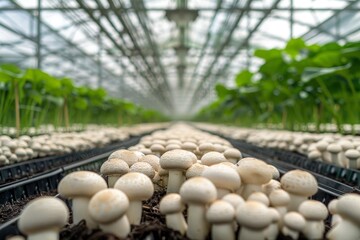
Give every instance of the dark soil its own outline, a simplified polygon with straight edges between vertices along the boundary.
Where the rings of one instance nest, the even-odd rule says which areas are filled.
[[[7,204],[0,205],[0,224],[1,224],[19,215],[26,204],[30,201],[41,196],[52,196],[56,195],[56,194],[55,190],[54,192],[41,192],[40,195],[34,195],[29,197],[25,199],[20,199],[15,201],[11,203],[5,203]]]

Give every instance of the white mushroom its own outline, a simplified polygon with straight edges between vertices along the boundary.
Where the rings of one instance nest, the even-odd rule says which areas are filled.
[[[229,203],[223,200],[217,200],[211,204],[206,214],[207,221],[212,224],[211,231],[212,240],[221,240],[225,239],[230,240],[235,240],[235,236],[233,226],[233,222],[235,218],[235,210],[233,206]]]
[[[182,212],[185,208],[185,206],[181,199],[180,195],[176,193],[170,193],[172,194],[168,194],[161,199],[160,204],[160,212],[165,215],[166,215],[166,226],[176,231],[178,231],[183,235],[184,235],[187,229],[187,225],[183,215]]]
[[[117,180],[123,175],[129,172],[130,171],[129,167],[127,163],[121,159],[115,158],[113,158],[108,160],[103,163],[100,169],[101,174],[105,176],[107,176],[108,184],[109,188],[113,188],[114,185]]]
[[[299,213],[301,213],[305,219],[306,223],[305,227],[302,231],[306,238],[311,240],[322,239],[325,231],[325,226],[324,221],[327,217],[328,216],[328,212],[326,206],[322,203],[318,201],[312,200],[307,200],[302,203],[299,207]]]
[[[206,218],[206,206],[216,200],[217,193],[216,188],[211,181],[203,177],[193,177],[184,182],[180,189],[180,194],[182,199],[188,206],[188,214],[187,223],[188,221],[187,237],[200,240],[205,239],[209,231],[209,227]]]
[[[129,206],[129,201],[127,197],[123,192],[116,189],[104,189],[95,194],[92,198],[89,203],[89,211],[91,216],[95,221],[99,223],[99,228],[104,232],[113,234],[120,238],[125,238],[130,231],[130,225],[127,216],[125,214]]]
[[[283,229],[282,227],[282,232],[285,236],[289,236],[290,237],[294,240],[297,240],[299,237],[300,232],[305,228],[306,221],[302,215],[297,212],[290,212],[286,213],[283,220],[284,224]]]
[[[154,187],[151,179],[147,176],[141,173],[131,172],[121,176],[115,184],[114,188],[118,189],[122,191],[126,194],[129,199],[130,205],[127,212],[127,216],[129,220],[130,224],[139,224],[141,220],[142,212],[142,201],[147,200],[152,197],[154,191]]]
[[[107,185],[104,179],[96,173],[87,171],[76,171],[78,172],[73,172],[65,176],[60,182],[58,186],[58,192],[63,196],[69,199],[72,199],[72,207],[73,223],[78,224],[83,218],[86,222],[86,224],[89,228],[93,229],[97,227],[97,223],[90,217],[88,209],[88,205],[91,197],[101,190],[106,189]]]
[[[18,223],[19,230],[23,233],[27,235],[27,240],[59,240],[59,232],[62,227],[68,222],[69,215],[69,211],[67,207],[64,202],[59,199],[51,197],[40,197],[28,203],[22,211]]]

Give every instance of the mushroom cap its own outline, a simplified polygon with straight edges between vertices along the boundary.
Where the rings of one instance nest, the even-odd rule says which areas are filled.
[[[224,155],[226,159],[238,159],[238,160],[243,157],[242,156],[241,152],[238,149],[234,148],[229,148],[225,150],[223,154]]]
[[[227,195],[223,196],[222,200],[227,202],[231,204],[234,208],[235,209],[241,204],[245,203],[245,201],[242,197],[237,194],[233,193],[229,193],[231,194],[225,194]]]
[[[105,189],[100,191],[93,196],[90,201],[88,206],[89,212],[92,218],[96,221],[102,224],[107,223],[113,222],[118,219],[122,217],[126,212],[129,206],[129,201],[127,196],[121,191],[117,189],[109,188],[111,189]]]
[[[338,199],[333,199],[333,200],[329,202],[328,207],[328,209],[330,213],[330,214],[334,215],[332,214],[338,214],[337,207]]]
[[[142,152],[138,150],[132,150],[133,153],[137,156],[138,160],[146,155]],[[149,149],[150,153],[151,153],[151,152]]]
[[[336,205],[336,210],[337,208],[338,213],[342,218],[346,218],[360,226],[360,207],[359,209],[360,203],[360,196],[359,194],[349,193],[350,194],[345,194],[339,197],[338,201]]]
[[[272,172],[266,163],[257,159],[253,158],[244,158],[238,162],[237,165],[238,165],[237,169],[239,174],[240,174],[242,182],[246,184],[257,184],[259,185],[264,184],[268,182],[272,179]]]
[[[139,148],[141,149],[137,150],[145,155],[149,155],[153,153],[152,152],[149,148]]]
[[[275,207],[280,206],[286,206],[289,204],[290,200],[290,196],[287,192],[282,189],[276,189],[271,192],[269,196],[270,204],[270,205]]]
[[[152,154],[146,155],[138,160],[141,162],[146,162],[150,164],[154,169],[156,171],[158,171],[160,166],[160,158],[158,156]]]
[[[264,204],[254,201],[248,201],[243,204],[239,205],[236,210],[236,218],[238,223],[243,226],[246,227],[254,229],[262,229],[267,227],[272,221],[271,215],[269,213],[268,209]]]
[[[267,165],[270,170],[272,173],[272,179],[278,179],[280,178],[280,174],[279,170],[274,166],[269,164]]]
[[[270,214],[272,219],[272,222],[278,222],[280,219],[280,215],[278,211],[274,208],[270,208],[272,207],[268,208]]]
[[[207,204],[213,202],[217,197],[217,192],[216,188],[212,182],[206,178],[202,177],[194,177],[185,181],[180,188],[180,194],[183,201],[188,204],[194,203],[197,204]]]
[[[165,147],[162,145],[158,143],[155,143],[150,146],[150,150],[154,153],[155,152],[165,152]]]
[[[124,149],[121,149],[114,152],[110,155],[108,159],[116,158],[124,160],[129,166],[129,167],[133,164],[139,160],[138,156],[132,151]]]
[[[342,150],[342,149],[341,145],[334,143],[330,144],[327,146],[327,151],[331,153],[336,153],[334,154],[341,152]]]
[[[15,150],[15,154],[19,157],[23,157],[27,156],[26,150],[23,148],[18,148]]]
[[[115,184],[114,187],[115,188],[122,191],[126,194],[130,201],[142,201],[151,198],[154,192],[154,187],[152,181],[149,177],[142,173],[133,172],[129,172],[118,179]]]
[[[109,159],[103,163],[100,169],[101,174],[102,174],[106,176],[111,175],[118,175],[120,176],[125,174],[129,172],[130,171],[129,167],[127,163],[121,159],[115,158],[111,158],[113,159]]]
[[[313,150],[309,152],[308,157],[309,159],[313,160],[321,158],[322,155],[320,151],[316,150]]]
[[[205,154],[201,157],[201,163],[204,165],[210,166],[216,164],[223,162],[226,162],[227,160],[223,154],[218,152],[212,151]]]
[[[350,150],[346,150],[345,155],[347,158],[351,158],[355,159],[360,157],[360,152],[358,150],[352,149],[348,149]]]
[[[67,198],[84,197],[91,197],[99,191],[107,188],[107,185],[104,179],[99,175],[93,172],[87,171],[77,171],[69,174],[64,177],[60,182],[58,186],[58,192],[63,196]]]
[[[179,144],[171,143],[167,145],[166,144],[165,150],[168,151],[174,150],[177,149],[181,149],[181,146]]]
[[[209,167],[204,170],[201,176],[206,178],[210,180],[217,188],[226,189],[230,191],[234,191],[240,188],[241,182],[240,176],[239,175],[236,170],[228,166],[221,164],[217,164]]]
[[[161,168],[165,169],[184,170],[188,169],[197,159],[196,155],[194,153],[184,150],[180,149],[177,149],[166,152],[161,156],[160,161]]]
[[[267,183],[262,185],[262,193],[263,191],[266,195],[270,195],[270,193],[276,189],[280,189],[281,187],[281,183],[279,181],[272,179]]]
[[[293,170],[284,174],[280,180],[282,189],[292,194],[303,196],[307,196],[308,197],[314,195],[318,190],[318,186],[317,181],[313,175],[305,171],[299,170]]]
[[[302,215],[297,212],[289,212],[285,214],[283,220],[285,225],[289,228],[298,232],[302,231],[305,227],[306,223],[306,221]]]
[[[181,147],[182,147],[182,149],[189,151],[195,151],[197,149],[197,145],[195,143],[191,142],[184,142]]]
[[[270,203],[269,199],[264,193],[260,192],[255,192],[253,193],[249,196],[247,200],[250,201],[254,201],[262,203],[266,206],[268,207]]]
[[[328,214],[328,211],[326,206],[321,202],[313,200],[307,200],[300,204],[298,211],[304,216],[306,220],[310,220],[321,221],[327,218]]]
[[[235,210],[233,206],[229,203],[223,200],[217,200],[211,204],[207,211],[206,216],[207,221],[213,224],[219,224],[228,223],[233,221],[235,217]]]
[[[149,177],[151,180],[155,175],[155,171],[151,165],[149,163],[145,162],[136,162],[138,163],[134,163],[130,168],[130,172],[137,172],[142,173]]]
[[[186,174],[186,178],[188,179],[194,177],[201,176],[203,172],[207,167],[208,169],[208,166],[198,163],[196,163],[191,166],[191,167],[187,169]]]
[[[321,152],[325,151],[327,150],[327,146],[330,144],[326,141],[322,141],[324,140],[317,142],[316,144],[316,148]]]
[[[167,215],[165,214],[181,213],[185,208],[185,207],[184,203],[183,203],[180,195],[176,193],[172,193],[165,195],[161,200],[159,209],[161,213]]]
[[[203,142],[205,143],[201,143],[198,148],[200,152],[206,152],[215,151],[215,148],[212,143],[208,142]]]
[[[59,229],[64,226],[67,222],[69,217],[69,211],[65,203],[59,199],[52,197],[39,197],[29,202],[22,211],[18,223],[19,230],[27,235],[48,229]]]

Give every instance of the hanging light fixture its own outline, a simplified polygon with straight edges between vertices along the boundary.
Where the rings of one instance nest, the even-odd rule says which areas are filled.
[[[184,27],[188,24],[194,21],[195,21],[198,16],[198,10],[194,10],[186,8],[178,8],[174,9],[170,9],[166,10],[166,16],[169,21],[173,21],[174,22],[180,27]]]

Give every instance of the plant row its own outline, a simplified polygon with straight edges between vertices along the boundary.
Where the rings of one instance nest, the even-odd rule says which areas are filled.
[[[38,69],[29,69],[23,70],[13,65],[2,65],[0,68],[0,126],[15,127],[18,135],[21,131],[25,132],[30,128],[36,128],[42,125],[50,124],[56,127],[69,127],[74,124],[108,124],[117,125],[159,121],[164,119],[163,115],[151,110],[146,110],[125,100],[113,98],[108,96],[105,90],[101,88],[95,89],[85,86],[76,86],[72,80],[68,78],[57,78]]]
[[[360,71],[359,67],[360,59],[360,42],[350,42],[342,45],[336,42],[331,42],[322,45],[316,44],[307,44],[301,39],[291,39],[284,48],[266,49],[258,49],[254,51],[254,56],[263,62],[255,73],[247,69],[243,70],[235,77],[235,87],[227,87],[221,84],[216,85],[218,99],[199,113],[197,119],[203,121],[228,122],[251,126],[255,124],[281,124],[281,128],[293,130],[308,130],[309,123],[315,125],[315,130],[323,132],[322,125],[330,123],[335,124],[337,131],[342,132],[344,124],[354,125],[359,122],[360,116],[359,106],[360,100]]]

